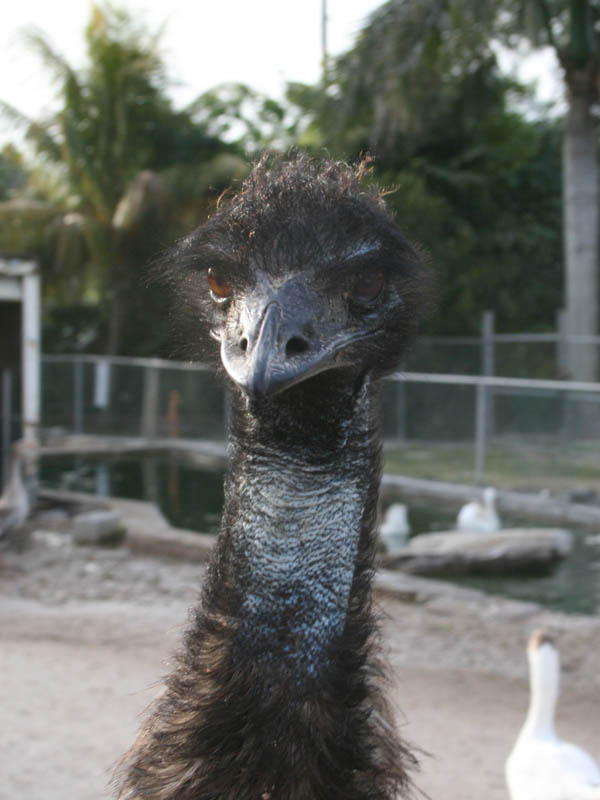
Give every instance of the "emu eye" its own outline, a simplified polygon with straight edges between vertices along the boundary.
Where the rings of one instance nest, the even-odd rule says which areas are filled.
[[[356,303],[367,305],[374,302],[378,297],[383,289],[384,281],[384,273],[380,270],[362,274],[355,282],[351,291],[351,297]]]
[[[232,290],[230,284],[212,268],[209,268],[207,272],[207,278],[209,287],[214,299],[218,302],[224,302],[231,296]]]

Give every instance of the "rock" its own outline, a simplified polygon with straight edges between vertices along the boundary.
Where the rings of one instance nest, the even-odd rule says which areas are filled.
[[[67,438],[68,433],[65,427],[55,426],[45,430],[44,441],[44,446],[59,446],[63,444]]]
[[[394,556],[380,558],[385,567],[394,567],[414,574],[437,575],[448,575],[514,572],[548,572],[571,551],[573,540],[572,534],[566,530],[551,528],[513,528],[490,533],[478,533],[451,531],[419,535],[412,538],[402,552]]]
[[[62,509],[52,509],[42,510],[36,513],[34,519],[35,523],[40,526],[43,530],[50,531],[66,531],[70,526],[70,517],[68,513]]]
[[[121,517],[116,511],[109,509],[102,509],[79,513],[72,520],[74,541],[79,544],[110,544],[117,543],[124,538],[124,530],[121,523]]]
[[[598,504],[600,499],[596,490],[592,488],[581,487],[572,489],[567,493],[568,501],[572,503],[591,504]]]
[[[72,543],[72,537],[70,534],[53,530],[36,530],[32,534],[32,541],[37,544],[40,544],[46,547],[51,548],[65,547]]]
[[[208,561],[215,543],[216,536],[212,535],[165,527],[148,527],[144,528],[134,525],[128,525],[127,534],[127,544],[131,551],[154,555],[160,555],[175,558],[180,558],[190,561]]]

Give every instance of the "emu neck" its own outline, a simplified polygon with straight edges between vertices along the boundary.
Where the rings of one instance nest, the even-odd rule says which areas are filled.
[[[331,660],[333,648],[344,632],[357,571],[364,569],[371,552],[379,474],[379,445],[373,408],[377,404],[368,384],[343,399],[330,397],[321,407],[301,392],[260,408],[250,409],[239,403],[233,420],[232,458],[219,559],[239,589],[238,626],[232,645],[242,658],[252,657],[263,666],[285,664],[298,687],[318,676]]]

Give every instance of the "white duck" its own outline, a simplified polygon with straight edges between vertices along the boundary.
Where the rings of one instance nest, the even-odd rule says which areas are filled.
[[[591,756],[581,749],[558,738],[554,728],[555,707],[558,698],[560,669],[559,654],[552,640],[543,631],[535,631],[530,638],[527,651],[529,664],[531,698],[526,720],[506,763],[506,778],[511,800],[600,800],[600,770]]]
[[[27,460],[30,455],[32,446],[23,440],[19,440],[12,445],[8,471],[8,476],[3,493],[0,499],[0,540],[6,539],[11,533],[21,528],[29,515],[31,509],[29,495],[25,483],[25,477],[24,472]]]
[[[461,508],[457,517],[457,529],[463,531],[487,533],[491,533],[500,529],[501,525],[500,519],[495,509],[496,491],[493,487],[487,487],[483,492],[483,501],[475,501],[468,503]]]
[[[404,548],[410,533],[410,529],[407,512],[407,508],[404,504],[398,503],[392,503],[386,510],[380,529],[380,536],[385,546],[388,553],[393,554],[397,553]]]

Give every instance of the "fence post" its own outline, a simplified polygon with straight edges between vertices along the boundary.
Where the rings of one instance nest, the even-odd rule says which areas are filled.
[[[556,316],[557,344],[556,359],[557,357],[557,378],[563,379],[568,377],[568,341],[567,314],[564,309],[558,309]]]
[[[142,435],[144,438],[153,439],[157,437],[158,419],[159,370],[156,366],[153,365],[144,367],[143,409],[142,410]]]
[[[495,329],[494,312],[489,310],[482,313],[481,328],[481,374],[487,376],[493,376],[495,373],[495,356],[494,339]]]
[[[484,482],[486,461],[486,454],[488,427],[488,387],[478,382],[476,389],[476,407],[475,430],[475,484],[481,484]]]
[[[569,379],[568,327],[567,314],[566,309],[558,309],[556,317],[557,341],[557,350],[556,354],[557,362],[557,377],[560,379]],[[560,415],[561,419],[560,438],[563,446],[568,445],[570,422],[570,410],[569,393],[565,391],[560,393]]]
[[[73,425],[75,434],[83,432],[83,361],[78,357],[73,363]]]
[[[476,433],[475,473],[477,481],[482,483],[484,477],[486,448],[489,437],[495,432],[494,398],[492,389],[481,384],[477,384],[475,429]],[[481,324],[481,364],[480,375],[487,376],[495,376],[495,320],[493,311],[487,310],[482,313]]]
[[[143,495],[145,500],[158,504],[160,497],[158,471],[158,464],[156,456],[152,455],[145,455],[142,460],[143,488]],[[169,459],[169,468],[171,468],[171,459]]]

